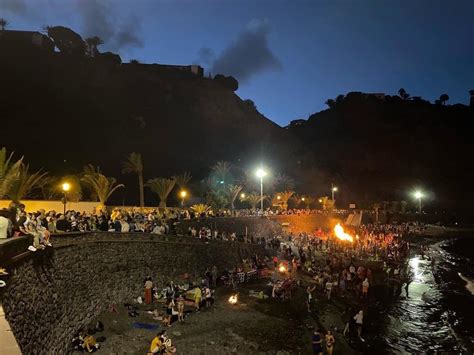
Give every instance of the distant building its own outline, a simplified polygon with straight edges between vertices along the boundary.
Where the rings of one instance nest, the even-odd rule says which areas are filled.
[[[197,65],[178,65],[160,64],[152,63],[154,64],[131,63],[121,64],[127,67],[138,67],[142,69],[140,70],[145,70],[151,72],[160,72],[164,70],[181,71],[191,73],[196,75],[200,77],[204,77],[204,70],[201,66]]]
[[[0,33],[0,47],[6,49],[15,50],[36,49],[40,49],[53,52],[54,50],[54,44],[52,40],[47,36],[39,32],[35,31],[24,31],[2,30]]]

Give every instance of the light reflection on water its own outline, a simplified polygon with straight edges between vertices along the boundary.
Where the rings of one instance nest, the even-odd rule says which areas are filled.
[[[408,267],[413,276],[413,280],[409,287],[407,298],[404,288],[399,298],[391,308],[386,319],[386,333],[385,342],[394,353],[420,353],[438,351],[460,351],[458,343],[448,322],[449,311],[444,308],[442,302],[443,295],[437,284],[433,274],[432,266],[432,260],[422,259],[420,255],[415,255],[409,259]]]

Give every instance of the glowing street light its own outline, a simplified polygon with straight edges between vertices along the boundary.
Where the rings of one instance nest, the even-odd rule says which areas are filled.
[[[187,192],[184,190],[183,189],[180,193],[180,196],[182,200],[181,201],[181,207],[185,206],[184,205],[185,199],[187,196]]]
[[[246,195],[245,193],[241,193],[240,196],[241,199],[245,199]]]
[[[422,205],[421,200],[424,196],[422,192],[418,190],[414,193],[414,197],[418,200],[419,208],[419,212],[421,215],[422,209]]]
[[[302,197],[301,200],[302,201],[304,202],[305,201],[305,197]]]
[[[62,201],[63,203],[63,213],[65,216],[66,212],[67,196],[67,192],[70,191],[71,187],[70,183],[66,182],[65,181],[62,185],[63,197]]]
[[[259,168],[256,172],[257,177],[261,178],[260,179],[261,201],[261,212],[263,216],[263,177],[267,175],[266,171],[261,168]]]
[[[281,200],[281,196],[279,194],[277,197],[277,200]]]
[[[332,199],[334,202],[335,195],[334,197],[335,193],[336,191],[337,193],[338,189],[336,186],[332,185],[331,188]]]

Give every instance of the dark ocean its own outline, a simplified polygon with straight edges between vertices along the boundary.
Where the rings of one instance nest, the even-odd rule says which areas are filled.
[[[363,353],[406,354],[418,354],[422,353],[435,354],[474,354],[474,235],[471,236],[429,240],[429,250],[422,259],[417,246],[413,247],[409,263],[409,267],[414,277],[409,287],[409,298],[403,289],[400,296],[384,304],[380,303],[375,305],[378,315],[377,320],[370,325],[371,333],[376,332],[378,336],[367,339],[368,344]]]

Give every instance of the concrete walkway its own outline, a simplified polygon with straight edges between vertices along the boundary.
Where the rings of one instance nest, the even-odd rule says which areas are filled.
[[[5,318],[5,314],[4,313],[3,308],[0,304],[0,354],[5,355],[22,355],[19,347],[13,334],[9,324]]]

